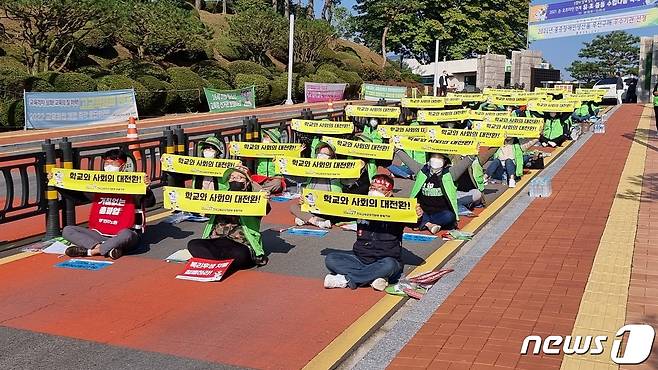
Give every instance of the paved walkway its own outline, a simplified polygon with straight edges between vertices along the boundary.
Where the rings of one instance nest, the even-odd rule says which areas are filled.
[[[610,360],[609,347],[603,355],[595,357],[551,355],[520,355],[520,348],[525,336],[612,335],[624,323],[657,322],[658,275],[650,274],[649,265],[658,259],[658,221],[655,217],[658,173],[656,140],[647,141],[649,125],[653,126],[650,108],[629,105],[621,108],[608,122],[606,134],[593,136],[553,179],[553,196],[535,200],[480,261],[391,363],[390,368],[483,369],[584,369],[617,368]],[[655,369],[656,359],[649,358],[650,367]],[[635,254],[632,246],[637,239]],[[647,167],[644,174],[645,155]]]

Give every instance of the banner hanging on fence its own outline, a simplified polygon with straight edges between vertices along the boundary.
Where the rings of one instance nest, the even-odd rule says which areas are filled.
[[[483,94],[479,93],[456,93],[448,92],[447,95],[448,98],[454,98],[459,99],[463,102],[469,103],[472,102],[482,102],[486,101],[487,97]]]
[[[399,107],[375,106],[368,106],[350,105],[345,106],[345,115],[349,117],[383,118],[387,119],[389,118],[398,119],[400,115],[401,111]]]
[[[226,169],[234,167],[241,164],[241,161],[237,160],[221,159],[211,159],[199,157],[195,157],[167,154],[162,154],[161,159],[161,171],[185,174],[209,176],[219,177],[223,175]]]
[[[572,112],[574,109],[574,102],[549,101],[530,101],[527,106],[527,110],[531,111],[542,112]]]
[[[299,157],[302,149],[302,144],[296,143],[268,143],[246,142],[232,142],[229,143],[229,151],[230,155],[238,157],[263,158],[286,157]]]
[[[418,121],[425,122],[441,122],[458,121],[462,121],[468,119],[470,110],[468,109],[459,109],[455,110],[431,111],[419,111],[417,115]]]
[[[497,131],[483,130],[454,129],[444,128],[440,128],[435,136],[436,139],[451,140],[457,140],[472,139],[484,146],[493,147],[499,147],[503,145],[505,138],[504,132]]]
[[[401,100],[401,106],[405,108],[414,108],[433,109],[431,108],[437,109],[445,107],[445,99],[440,97],[438,98],[422,98],[418,99],[418,98],[413,99],[407,98]]]
[[[354,126],[352,122],[346,122],[322,120],[311,120],[293,119],[291,123],[291,129],[298,132],[317,134],[337,135],[338,134],[348,134],[354,132]]]
[[[276,172],[284,175],[317,178],[345,178],[350,179],[359,178],[361,174],[362,160],[339,160],[331,159],[327,160],[319,159],[297,158],[280,157],[275,159],[274,164],[275,164]]]
[[[364,83],[362,86],[362,93],[363,99],[373,101],[377,101],[382,98],[383,98],[387,101],[399,102],[402,99],[406,97],[407,87],[394,86],[378,85],[374,84]]]
[[[406,125],[379,125],[377,128],[379,132],[383,138],[390,138],[394,136],[410,137],[414,136],[419,137],[424,137],[429,135],[433,135],[432,133],[436,131],[436,127],[432,126],[424,125],[404,126]]]
[[[50,172],[52,176],[48,183],[49,186],[53,186],[64,189],[75,191],[98,193],[129,194],[146,194],[145,173],[135,172],[113,172],[97,171],[79,170],[59,168],[53,168]]]
[[[256,100],[255,91],[255,86],[251,86],[245,88],[233,90],[217,90],[209,88],[204,88],[204,92],[207,100],[210,111],[214,113],[250,109],[255,109]]]
[[[406,150],[421,151],[432,153],[437,153],[453,155],[477,155],[479,150],[477,141],[471,138],[464,138],[456,140],[452,139],[411,137],[393,137],[392,141],[396,147]]]
[[[346,90],[347,84],[345,83],[325,83],[305,82],[304,86],[305,92],[305,102],[308,103],[324,102],[339,101],[343,99],[345,88]]]
[[[37,129],[54,128],[66,126],[126,122],[131,117],[138,118],[134,89],[125,90],[98,91],[92,92],[25,92],[24,96],[26,128],[33,128]]]
[[[241,216],[263,216],[266,214],[267,200],[267,194],[262,192],[213,191],[164,186],[163,190],[164,208],[179,211],[183,211],[204,214],[215,214]]]
[[[394,150],[394,146],[391,144],[386,144],[366,142],[341,139],[323,136],[321,140],[333,146],[335,149],[336,154],[345,155],[354,157],[376,159],[385,159],[390,160],[393,158]]]
[[[407,223],[416,223],[418,219],[416,212],[417,199],[411,198],[376,197],[342,193],[336,193],[325,191],[305,189],[302,194],[303,203],[301,208],[304,212],[356,219],[360,219]]]

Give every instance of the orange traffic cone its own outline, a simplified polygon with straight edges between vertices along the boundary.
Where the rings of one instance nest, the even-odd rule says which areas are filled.
[[[139,139],[137,130],[136,121],[134,117],[129,117],[127,131],[127,135],[126,137],[127,141],[136,141]],[[141,152],[139,151],[140,147],[139,144],[132,144],[127,147],[131,150],[135,160],[141,160]]]

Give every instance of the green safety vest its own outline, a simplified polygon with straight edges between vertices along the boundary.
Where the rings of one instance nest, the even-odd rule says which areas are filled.
[[[515,168],[515,175],[520,178],[523,174],[523,164],[524,160],[523,155],[523,151],[520,145],[521,144],[514,144],[513,146],[514,150]],[[494,153],[494,158],[499,158],[501,150],[500,148]]]
[[[485,186],[484,175],[484,171],[477,157],[472,163],[470,170],[471,180],[476,186],[479,191],[484,191]]]
[[[561,122],[559,118],[552,119],[549,118],[545,120],[543,132],[543,136],[549,140],[557,138],[564,134],[564,130]]]
[[[454,182],[450,173],[446,168],[441,176],[442,184],[442,191],[448,202],[451,206],[457,220],[459,220],[459,214],[457,200],[457,188]],[[416,198],[426,180],[427,180],[427,175],[421,170],[418,174],[415,182],[410,194],[410,198]]]
[[[415,161],[420,164],[424,164],[427,160],[426,156],[426,152],[422,151],[406,150],[403,151],[408,155]],[[418,121],[414,120],[410,122],[410,126],[418,126],[420,125]]]
[[[658,106],[658,96],[654,96],[653,99],[653,104],[654,106]]]

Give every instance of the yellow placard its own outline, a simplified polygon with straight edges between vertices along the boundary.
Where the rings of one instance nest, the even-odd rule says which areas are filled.
[[[440,97],[437,98],[433,97],[431,98],[425,98],[415,99],[403,98],[401,101],[401,106],[405,108],[414,108],[433,109],[437,109],[445,107],[445,99]]]
[[[591,95],[589,94],[603,96],[607,93],[607,89],[598,89],[580,88],[576,88],[575,92],[576,94],[580,94]]]
[[[395,146],[401,149],[407,150],[420,151],[453,155],[477,155],[479,150],[477,141],[471,138],[452,139],[411,137],[393,137],[392,140]]]
[[[361,174],[362,160],[309,159],[307,158],[298,158],[278,157],[274,161],[276,172],[285,175],[318,178],[346,178],[348,179],[359,178]]]
[[[269,143],[247,142],[229,142],[229,151],[230,155],[238,157],[262,158],[287,157],[299,157],[302,149],[302,144],[294,143]]]
[[[163,192],[164,208],[179,211],[183,211],[204,214],[215,214],[239,216],[265,216],[267,204],[267,196],[265,192],[250,192],[222,191],[202,190],[165,186]]]
[[[169,154],[162,154],[161,159],[161,170],[167,172],[196,175],[219,177],[223,175],[226,169],[234,167],[241,164],[241,161],[237,160],[221,159],[211,159],[199,157],[194,157]]]
[[[48,183],[49,186],[54,186],[63,189],[75,191],[98,193],[127,194],[146,194],[145,173],[135,172],[112,172],[81,170],[58,168],[52,168],[50,172],[52,176]]]
[[[570,92],[566,89],[560,87],[544,88],[538,87],[534,89],[534,92],[550,94],[562,94]]]
[[[448,98],[454,98],[459,99],[463,102],[483,102],[487,100],[487,98],[484,94],[478,93],[452,93],[450,92],[446,94]]]
[[[446,97],[445,96],[444,101],[445,106],[461,106],[463,101],[462,100],[461,98],[457,97]]]
[[[544,124],[544,120],[540,118],[522,117],[495,117],[482,123],[481,129],[487,130],[504,132],[508,137],[529,138],[538,138],[543,130]]]
[[[528,102],[527,110],[539,112],[572,112],[575,108],[573,102],[553,101],[538,101],[534,100]]]
[[[502,89],[490,88],[486,88],[482,91],[485,95],[496,96],[510,96],[514,94],[519,93],[525,92],[524,90],[512,89]]]
[[[493,103],[497,105],[508,106],[517,106],[526,105],[529,99],[522,96],[494,96],[492,100]]]
[[[305,212],[357,219],[361,219],[405,223],[415,223],[419,220],[416,211],[417,200],[413,198],[381,197],[376,197],[343,193],[336,193],[324,191],[308,189],[304,189],[302,193],[303,202],[301,208]]]
[[[424,137],[430,135],[430,132],[434,132],[436,128],[432,126],[422,125],[416,125],[412,126],[404,125],[379,125],[377,128],[379,132],[383,138],[390,138],[394,136],[398,136],[411,137],[411,136]]]
[[[601,95],[593,94],[587,94],[579,93],[577,94],[573,94],[565,95],[563,99],[569,102],[574,102],[578,103],[577,106],[582,105],[582,102],[585,102],[590,101],[600,103],[603,99]]]
[[[511,113],[506,111],[484,111],[472,110],[469,114],[469,119],[477,121],[481,121],[489,118],[496,117],[504,117],[511,116]]]
[[[335,149],[336,154],[345,155],[354,157],[376,159],[385,159],[390,160],[393,158],[394,150],[394,146],[391,144],[373,143],[349,140],[323,136],[321,140],[333,146]]]
[[[345,108],[345,115],[349,117],[356,117],[379,118],[392,118],[396,119],[399,118],[401,112],[399,107],[375,106],[369,106],[347,105]]]
[[[419,111],[417,115],[418,121],[425,122],[441,122],[458,121],[462,121],[468,119],[470,110],[468,109],[457,109],[455,110]]]
[[[348,134],[354,132],[354,126],[352,122],[342,122],[323,120],[311,120],[293,119],[290,126],[292,130],[305,133],[322,134],[334,135],[341,134]]]
[[[499,147],[503,145],[505,138],[505,133],[500,131],[482,130],[454,129],[446,128],[440,128],[436,134],[436,139],[453,140],[474,139],[481,145],[491,147]]]

